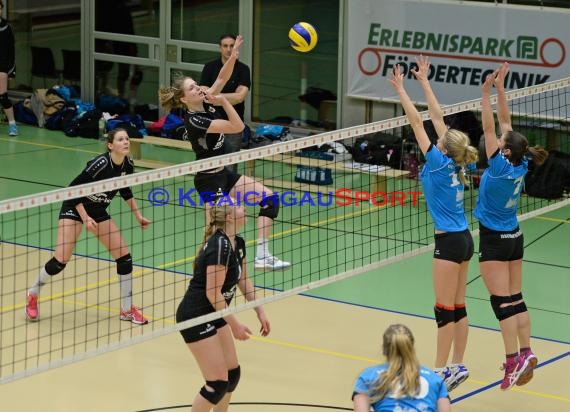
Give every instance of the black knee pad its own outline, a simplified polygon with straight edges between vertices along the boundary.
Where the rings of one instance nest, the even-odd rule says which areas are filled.
[[[459,307],[457,306],[455,307],[454,312],[454,322],[458,323],[457,322],[466,317],[467,317],[466,307],[464,305]]]
[[[239,382],[241,374],[241,369],[239,365],[235,368],[230,370],[228,370],[228,387],[227,392],[233,392],[236,388]]]
[[[66,264],[64,263],[59,262],[55,257],[53,257],[45,264],[45,269],[48,274],[52,276],[56,275],[62,271],[66,266]]]
[[[514,302],[521,301],[521,302],[517,304],[513,304],[513,307],[516,314],[523,313],[527,311],[528,310],[526,305],[523,299],[523,296],[521,292],[517,293],[519,294],[511,295],[511,299],[513,303]]]
[[[202,387],[199,394],[211,403],[215,405],[223,398],[226,393],[228,389],[228,381],[218,380],[214,381],[207,381],[205,386]],[[212,393],[206,387],[206,385],[214,390]]]
[[[8,96],[8,93],[2,93],[4,94],[0,94],[0,104],[4,109],[8,109],[12,108],[12,103]]]
[[[512,304],[511,296],[501,296],[491,295],[490,298],[491,305],[495,314],[496,318],[500,321],[504,320],[516,315],[515,310]],[[501,307],[502,304],[508,304],[508,306]]]
[[[133,267],[131,254],[130,253],[124,256],[123,256],[116,260],[117,267],[117,271],[118,275],[126,275],[132,273]]]
[[[449,323],[455,322],[455,312],[453,309],[449,309],[442,305],[436,304],[434,307],[435,318],[438,328],[443,327]]]
[[[269,218],[274,219],[278,216],[279,210],[279,200],[276,194],[263,198],[259,205],[262,207],[259,213],[259,216],[264,216]]]

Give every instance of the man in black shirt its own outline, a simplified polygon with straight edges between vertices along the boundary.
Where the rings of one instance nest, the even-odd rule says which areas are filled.
[[[241,119],[244,120],[244,116],[245,106],[244,102],[251,87],[250,69],[247,65],[237,60],[230,78],[222,90],[222,93],[234,107]],[[235,44],[236,36],[229,34],[223,34],[220,38],[220,51],[221,57],[206,64],[203,69],[201,75],[200,85],[211,87],[215,82],[222,67],[231,55],[233,48]],[[243,136],[243,132],[237,134],[225,135],[225,153],[231,153],[239,151],[241,147]],[[216,107],[216,117],[228,120],[228,116],[222,107]],[[230,165],[229,168],[237,173],[237,165]]]

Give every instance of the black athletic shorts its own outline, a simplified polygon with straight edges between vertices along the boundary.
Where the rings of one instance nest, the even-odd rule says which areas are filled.
[[[234,172],[225,167],[220,172],[208,173],[200,172],[196,174],[194,181],[196,190],[200,195],[204,202],[208,202],[209,203],[215,201],[218,193],[224,194],[228,194],[238,181],[241,175]]]
[[[59,219],[68,219],[80,222],[84,223],[83,222],[80,216],[75,207],[63,204],[59,214]],[[111,219],[111,217],[104,208],[86,208],[87,214],[98,223]]]
[[[522,232],[519,227],[511,231],[497,231],[490,229],[479,223],[480,233],[479,262],[492,261],[513,261],[522,259],[524,252],[524,237]]]
[[[452,261],[459,264],[470,260],[474,252],[474,246],[472,237],[469,230],[467,229],[461,232],[450,232],[435,234],[435,241],[434,258],[437,259]]]
[[[188,343],[194,342],[205,339],[216,334],[218,329],[226,325],[226,321],[222,318],[220,318],[215,320],[179,331],[180,332],[185,342]],[[184,298],[178,307],[176,314],[176,322],[178,323],[204,315],[213,312],[206,310],[202,311],[198,311],[190,305],[190,301],[188,299]]]

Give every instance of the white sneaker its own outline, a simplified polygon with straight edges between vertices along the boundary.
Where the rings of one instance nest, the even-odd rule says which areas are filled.
[[[269,255],[270,256],[258,257],[255,258],[254,265],[255,269],[265,269],[276,270],[285,269],[291,266],[290,262],[281,261],[279,258]]]

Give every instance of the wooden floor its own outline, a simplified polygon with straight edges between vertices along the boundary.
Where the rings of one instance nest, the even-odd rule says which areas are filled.
[[[242,379],[233,399],[234,411],[303,411],[350,410],[352,384],[360,370],[371,365],[380,358],[380,344],[382,331],[391,323],[405,323],[414,331],[419,358],[429,364],[432,357],[435,332],[433,320],[392,313],[308,297],[300,296],[268,305],[266,309],[272,323],[273,330],[269,338],[253,337],[250,341],[237,343],[242,370]],[[178,333],[1,386],[2,410],[21,411],[131,411],[188,410],[195,394],[203,383],[195,362]],[[497,387],[502,372],[498,369],[502,343],[498,332],[479,328],[471,328],[466,361],[471,370],[471,378],[453,393],[455,411],[570,411],[567,372],[570,367],[569,345],[541,340],[534,340],[534,350],[540,357],[541,364],[532,381],[526,386],[503,393]],[[252,312],[239,317],[254,329],[257,325]]]
[[[266,306],[273,330],[269,338],[253,337],[249,342],[237,343],[242,369],[242,379],[235,393],[230,411],[300,411],[351,410],[351,392],[355,377],[364,368],[381,360],[380,342],[383,331],[391,323],[404,323],[412,329],[421,362],[430,368],[433,363],[436,328],[432,316],[433,295],[431,291],[430,258],[428,253],[382,269],[311,291],[311,296],[295,296]],[[471,371],[470,379],[452,393],[454,411],[570,411],[570,298],[570,258],[568,252],[570,206],[555,212],[523,222],[522,227],[525,234],[525,295],[532,319],[533,349],[541,361],[529,385],[503,393],[497,388],[503,373],[499,368],[503,360],[502,342],[475,259],[470,264],[467,303],[471,327],[465,362]],[[118,287],[113,265],[104,253],[93,258],[79,254],[70,263],[61,277],[42,290],[40,323],[26,323],[23,311],[26,287],[37,274],[23,270],[21,275],[11,278],[4,276],[9,270],[2,267],[0,323],[4,332],[2,336],[1,364],[13,364],[17,372],[29,367],[9,342],[35,342],[27,347],[28,355],[35,352],[39,361],[49,359],[54,351],[75,353],[74,344],[81,341],[90,350],[91,336],[105,336],[111,340],[123,334],[142,336],[173,324],[173,312],[189,279],[176,267],[178,273],[163,271],[165,261],[148,270],[150,263],[141,261],[144,253],[137,251],[135,262],[135,301],[152,314],[152,323],[142,327],[118,320]],[[70,412],[187,410],[203,382],[193,358],[177,332],[66,366],[0,385],[0,411]],[[66,186],[87,160],[100,151],[99,142],[82,139],[68,139],[52,132],[22,126],[18,139],[0,137],[0,199]],[[22,245],[0,243],[1,263],[26,268],[29,261],[36,267],[51,255],[51,233],[45,247],[21,252]],[[275,230],[276,239],[294,234],[297,243],[320,230],[316,223],[293,229],[280,223]],[[257,326],[254,312],[237,315],[254,330]],[[373,214],[361,213],[358,217],[360,225],[366,226]],[[51,165],[49,179],[45,175],[45,164]],[[107,334],[93,333],[104,328]],[[298,263],[291,271],[302,269]],[[92,249],[85,244],[79,250]],[[166,298],[170,304],[161,307]],[[172,156],[162,151],[159,156]]]

